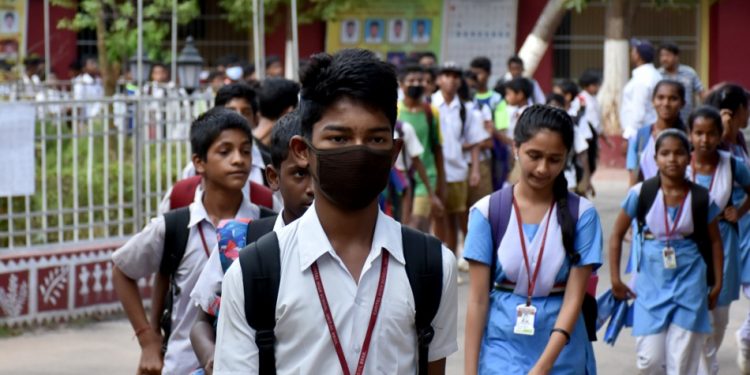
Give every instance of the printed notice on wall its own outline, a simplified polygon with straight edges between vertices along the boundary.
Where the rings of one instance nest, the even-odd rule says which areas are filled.
[[[444,11],[442,47],[442,62],[452,61],[467,68],[471,59],[478,56],[488,57],[492,63],[493,70],[490,82],[491,88],[496,80],[506,71],[506,60],[515,53],[516,25],[518,10],[518,0],[444,0]]]
[[[36,109],[31,105],[25,104],[0,104],[0,135],[0,177],[0,197],[34,195],[35,189],[34,137]]]

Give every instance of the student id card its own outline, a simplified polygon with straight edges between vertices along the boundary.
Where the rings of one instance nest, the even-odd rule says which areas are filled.
[[[676,256],[674,248],[670,246],[668,246],[663,249],[663,258],[664,268],[667,269],[674,269],[677,267]]]
[[[514,334],[533,336],[535,331],[534,327],[535,317],[537,310],[533,305],[522,304],[517,306],[516,310],[517,312],[517,320],[514,329]]]

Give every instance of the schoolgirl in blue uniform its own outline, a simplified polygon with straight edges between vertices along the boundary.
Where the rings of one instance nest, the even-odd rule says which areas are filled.
[[[655,141],[659,133],[667,129],[679,129],[685,132],[686,128],[679,113],[685,104],[685,88],[680,82],[666,79],[658,82],[654,89],[652,102],[657,114],[657,120],[654,124],[640,128],[634,139],[629,139],[626,160],[626,168],[629,172],[629,185],[633,186],[637,183],[656,176],[658,169],[655,158]],[[630,256],[626,272],[630,272],[632,267],[633,254],[637,253],[640,242],[633,224]]]
[[[570,195],[563,172],[575,138],[572,121],[564,111],[546,106],[536,105],[527,109],[519,119],[514,132],[515,154],[521,172],[518,184],[497,192],[508,209],[504,235],[491,226],[491,205],[498,201],[490,195],[480,200],[471,209],[464,254],[470,265],[470,282],[465,341],[465,374],[596,374],[594,355],[581,311],[589,276],[601,265],[602,237],[600,218],[590,201]],[[574,218],[571,208],[575,201],[577,212]]]
[[[711,201],[705,188],[695,186],[685,177],[690,158],[690,147],[686,134],[674,128],[659,133],[655,143],[655,157],[659,172],[657,177],[631,187],[615,222],[609,245],[612,288],[614,296],[619,299],[634,298],[633,334],[636,338],[637,364],[641,374],[665,374],[687,374],[697,374],[707,337],[711,332],[709,310],[715,307],[721,290],[723,267],[723,252],[718,223],[719,208]],[[634,290],[625,285],[620,276],[621,242],[632,220],[638,218],[639,199],[641,195],[648,196],[646,185],[656,188],[655,196],[649,207],[644,198],[639,239],[641,244],[633,258],[636,272]],[[706,214],[705,220],[695,217],[697,211]],[[704,207],[693,207],[693,199]],[[700,249],[696,242],[702,242]],[[713,287],[707,287],[707,280]],[[704,234],[697,237],[693,234]]]
[[[724,263],[722,289],[715,309],[711,311],[713,332],[706,343],[705,354],[708,373],[717,374],[719,370],[716,354],[722,342],[728,321],[730,303],[739,299],[740,285],[740,266],[738,221],[750,208],[750,200],[745,200],[737,207],[731,198],[736,191],[750,191],[750,169],[740,160],[735,158],[728,152],[718,150],[723,131],[722,121],[719,112],[710,107],[705,106],[697,108],[689,117],[690,140],[693,146],[692,160],[687,170],[687,176],[694,182],[708,189],[711,200],[722,212],[719,222],[719,226],[724,252]]]
[[[660,132],[666,129],[673,128],[686,130],[679,113],[685,104],[685,88],[680,82],[666,79],[656,83],[651,101],[657,113],[657,120],[654,124],[642,127],[638,131],[634,139],[629,139],[626,157],[626,168],[630,173],[630,187],[639,182],[654,177],[658,170],[654,157],[654,151],[655,139]]]
[[[735,84],[726,84],[714,90],[706,99],[705,103],[720,112],[724,129],[721,148],[730,152],[736,157],[742,160],[746,166],[750,166],[750,158],[748,154],[747,145],[741,129],[747,126],[750,106],[747,93],[743,87]],[[739,244],[741,281],[743,285],[746,296],[750,297],[750,214],[744,214],[739,221],[739,231],[740,237]],[[742,374],[750,374],[750,336],[750,313],[736,334],[739,348],[737,361]],[[736,189],[731,200],[736,204],[740,204],[747,199],[748,195],[742,189]]]

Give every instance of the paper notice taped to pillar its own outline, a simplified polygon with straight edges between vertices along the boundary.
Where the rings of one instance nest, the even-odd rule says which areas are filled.
[[[33,195],[35,191],[35,169],[34,146],[35,120],[36,114],[35,107],[29,104],[13,103],[5,103],[0,105],[0,197]]]

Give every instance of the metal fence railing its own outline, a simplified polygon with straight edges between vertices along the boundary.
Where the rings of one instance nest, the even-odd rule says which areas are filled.
[[[211,98],[174,93],[161,98],[145,97],[120,97],[92,100],[49,100],[24,102],[35,106],[37,113],[35,128],[35,194],[30,196],[0,198],[0,248],[21,248],[125,236],[135,233],[151,217],[156,215],[159,202],[189,161],[191,152],[188,140],[189,125],[195,117],[209,108]]]

